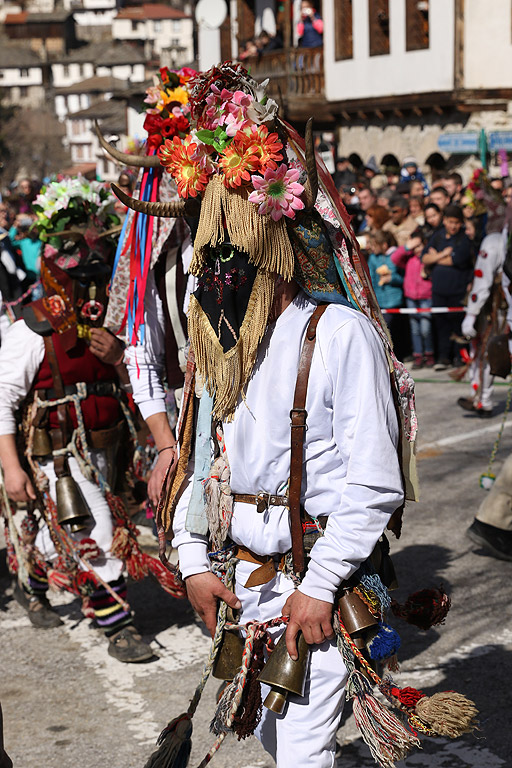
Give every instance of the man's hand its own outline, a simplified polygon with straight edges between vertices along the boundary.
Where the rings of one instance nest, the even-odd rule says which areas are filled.
[[[91,335],[90,349],[96,357],[104,363],[116,366],[122,362],[124,354],[124,348],[121,342],[112,334],[104,328],[91,328]]]
[[[319,644],[334,637],[332,625],[332,617],[333,607],[331,603],[307,596],[297,590],[288,598],[283,608],[282,614],[289,617],[289,622],[286,631],[286,644],[288,652],[292,659],[296,660],[298,657],[296,639],[298,632],[302,631],[305,640],[308,645]]]
[[[241,603],[234,593],[227,589],[219,578],[210,572],[206,572],[190,576],[185,581],[188,598],[193,607],[204,622],[211,636],[214,637],[217,621],[217,607],[219,598],[223,600],[233,609],[237,610],[241,608]]]
[[[177,453],[175,449],[163,451],[158,457],[157,461],[152,471],[148,484],[148,496],[153,507],[156,510],[163,486],[164,478],[170,463],[172,462],[171,472],[176,466],[178,459]]]
[[[20,467],[4,469],[4,482],[7,494],[12,501],[19,502],[25,502],[36,499],[36,495],[30,479],[26,472]]]

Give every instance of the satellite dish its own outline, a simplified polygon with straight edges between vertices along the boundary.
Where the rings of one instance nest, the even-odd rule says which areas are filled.
[[[223,23],[227,15],[227,8],[225,0],[199,0],[196,6],[195,13],[195,17],[198,25],[212,29],[218,29]]]

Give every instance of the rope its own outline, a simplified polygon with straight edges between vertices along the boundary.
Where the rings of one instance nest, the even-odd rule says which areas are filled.
[[[493,480],[496,478],[491,471],[497,455],[510,408],[512,403],[512,380],[508,386],[507,397],[504,411],[499,431],[493,446],[488,465],[487,470],[480,478],[480,486],[483,487],[482,482],[482,478],[487,477]]]
[[[11,541],[14,548],[18,566],[18,579],[23,585],[28,586],[29,582],[29,575],[26,562],[26,557],[21,547],[17,528],[15,524],[10,501],[7,495],[2,468],[0,464],[0,484],[2,491],[1,505],[4,509],[4,513],[7,519],[9,535]]]

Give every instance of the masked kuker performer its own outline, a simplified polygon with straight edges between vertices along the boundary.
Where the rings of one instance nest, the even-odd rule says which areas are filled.
[[[83,597],[85,613],[105,631],[110,655],[124,662],[148,660],[154,654],[135,629],[132,613],[126,599],[125,567],[135,579],[153,573],[173,595],[182,593],[172,575],[156,560],[139,550],[136,531],[116,491],[123,478],[121,469],[130,467],[129,446],[133,452],[137,434],[122,383],[128,381],[123,362],[123,346],[102,327],[107,303],[107,292],[118,222],[113,210],[113,196],[100,183],[69,179],[51,184],[36,201],[40,233],[46,244],[42,264],[43,297],[24,308],[24,316],[9,329],[0,351],[0,455],[7,494],[13,502],[28,502],[30,508],[19,537],[8,505],[6,510],[13,565],[19,577],[14,593],[35,626],[46,630],[62,623],[47,599],[48,586],[67,589]],[[16,424],[18,408],[23,412],[21,425]],[[38,524],[33,507],[42,515]],[[63,216],[69,228],[61,226]]]
[[[397,532],[405,485],[399,460],[400,422],[403,418],[406,451],[412,452],[416,428],[412,380],[394,357],[347,216],[324,168],[320,191],[310,128],[305,145],[295,132],[277,119],[277,107],[241,67],[226,63],[190,81],[191,111],[195,129],[185,141],[175,138],[160,149],[160,158],[177,182],[182,205],[152,206],[121,198],[137,209],[165,216],[201,210],[190,271],[199,281],[189,305],[188,328],[191,344],[179,429],[179,456],[169,467],[175,470],[167,497],[161,500],[158,518],[161,541],[172,535],[190,600],[214,638],[210,659],[187,714],[173,721],[161,736],[161,746],[147,764],[153,768],[185,764],[191,718],[209,672],[228,681],[211,726],[217,738],[210,756],[231,729],[242,738],[254,731],[280,768],[320,768],[334,765],[335,737],[346,691],[356,701],[364,736],[377,760],[402,758],[418,739],[371,696],[371,686],[355,664],[362,663],[374,672],[350,637],[373,627],[374,655],[394,655],[397,635],[382,621],[390,599],[376,571],[385,563],[390,574],[384,530],[390,523]]]
[[[192,243],[189,225],[183,217],[152,218],[142,211],[128,210],[116,254],[114,271],[105,325],[127,344],[125,359],[133,390],[133,397],[153,436],[158,454],[148,484],[148,495],[155,508],[168,462],[169,450],[176,444],[171,426],[175,425],[175,404],[179,406],[184,380],[187,335],[185,310],[188,293],[187,271],[192,255]],[[144,101],[145,116],[144,127],[148,134],[143,154],[134,155],[121,152],[105,141],[97,125],[97,135],[104,150],[117,161],[129,166],[141,167],[135,196],[144,201],[170,202],[179,200],[175,181],[162,167],[156,152],[165,140],[176,136],[184,140],[190,129],[188,83],[195,72],[187,67],[175,72],[163,66],[154,77],[154,84],[147,89]],[[150,381],[147,371],[149,365],[154,375]]]

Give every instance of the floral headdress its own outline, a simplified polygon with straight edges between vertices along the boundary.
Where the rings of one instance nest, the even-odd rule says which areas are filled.
[[[163,66],[155,77],[155,83],[146,90],[145,104],[147,104],[144,128],[148,133],[147,148],[157,150],[165,140],[177,137],[184,138],[188,132],[190,126],[189,117],[190,113],[188,85],[191,78],[197,73],[188,67],[175,72]]]
[[[79,174],[75,179],[67,177],[50,183],[44,187],[34,202],[33,207],[37,217],[35,224],[41,241],[46,244],[45,257],[54,259],[58,266],[65,269],[77,266],[83,255],[91,250],[99,250],[106,259],[112,255],[117,243],[117,236],[120,230],[120,220],[114,208],[115,198],[108,186],[96,181],[90,181]]]
[[[483,168],[479,168],[474,171],[472,178],[467,187],[466,195],[469,199],[469,205],[477,216],[487,213],[487,219],[486,230],[487,234],[501,231],[504,225],[506,212],[506,204],[500,192],[492,187],[488,176],[486,172]]]

